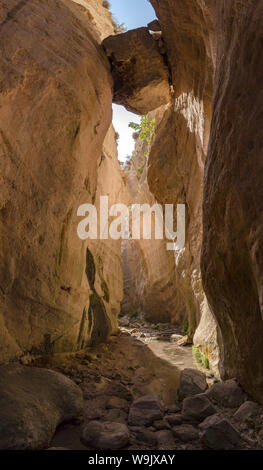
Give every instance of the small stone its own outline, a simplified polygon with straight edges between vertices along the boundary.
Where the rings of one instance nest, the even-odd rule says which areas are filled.
[[[192,441],[197,440],[199,437],[199,431],[193,426],[189,424],[181,424],[183,425],[173,427],[172,430],[174,437],[175,437],[186,443]]]
[[[85,426],[82,432],[81,438],[81,442],[87,447],[91,447],[98,450],[116,450],[121,449],[126,446],[129,442],[130,435],[129,430],[125,424],[110,422],[92,421]]]
[[[117,397],[111,397],[108,401],[106,405],[106,408],[111,409],[128,409],[128,404],[127,400]]]
[[[156,433],[157,440],[158,444],[158,449],[163,450],[170,450],[174,448],[175,444],[173,433],[169,430],[161,430]]]
[[[201,431],[201,440],[204,445],[210,449],[217,450],[232,450],[241,446],[241,440],[240,436],[238,432],[232,425],[228,419],[217,414],[207,418],[199,427]]]
[[[129,425],[136,425],[140,426],[147,425],[151,425],[155,421],[163,419],[163,413],[159,402],[157,398],[153,396],[145,396],[138,399],[133,402],[130,408],[129,417]]]
[[[204,373],[195,369],[185,369],[181,372],[180,379],[180,383],[178,393],[179,399],[182,400],[187,397],[196,395],[202,393],[206,391],[207,387],[206,377]]]
[[[151,21],[151,22],[147,24],[148,29],[152,31],[159,32],[157,31],[161,31],[161,26],[158,20],[155,20]]]
[[[180,407],[178,405],[174,404],[173,405],[169,405],[166,407],[166,411],[170,414],[171,414],[175,413],[180,412]]]
[[[170,429],[171,428],[169,422],[166,420],[158,420],[153,423],[153,426],[158,430]]]
[[[132,433],[137,441],[142,442],[149,444],[153,446],[156,446],[157,442],[157,436],[156,438],[155,428],[154,431],[152,429],[143,427],[130,427],[130,429]]]
[[[246,396],[240,385],[239,385],[235,379],[231,379],[224,382],[219,382],[212,385],[206,393],[210,400],[214,401],[216,403],[221,406],[229,408],[236,408],[246,401]]]
[[[182,424],[183,420],[183,416],[180,414],[168,414],[170,415],[166,415],[165,418],[171,426],[176,426]]]
[[[188,420],[192,420],[196,422],[200,422],[209,416],[216,413],[216,409],[205,394],[201,394],[191,397],[185,398],[183,402],[183,406],[182,411],[183,417]]]
[[[103,416],[104,421],[126,424],[128,416],[126,411],[119,409],[114,408],[116,409],[113,409],[107,410]]]

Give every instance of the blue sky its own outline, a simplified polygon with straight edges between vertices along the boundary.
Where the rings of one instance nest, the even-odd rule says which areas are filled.
[[[127,29],[131,29],[143,26],[147,26],[149,22],[156,18],[154,10],[148,0],[110,0],[111,7],[110,9],[112,12],[121,23],[125,23]]]
[[[110,0],[111,7],[110,9],[115,17],[120,23],[124,23],[127,29],[131,29],[143,26],[147,26],[149,22],[156,18],[155,13],[150,3],[146,0]],[[131,156],[134,146],[134,141],[132,138],[133,130],[128,127],[129,121],[139,122],[140,120],[139,116],[130,113],[120,106],[113,105],[113,125],[120,136],[118,148],[119,158],[120,161],[126,161],[127,156]]]

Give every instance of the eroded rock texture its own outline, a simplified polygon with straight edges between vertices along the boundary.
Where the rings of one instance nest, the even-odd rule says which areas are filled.
[[[160,123],[157,125],[149,156],[148,182],[150,190],[159,202],[178,204],[186,204],[186,242],[185,249],[175,252],[177,307],[189,321],[188,335],[192,338],[199,324],[194,341],[209,358],[211,364],[216,370],[218,363],[217,328],[203,291],[200,270],[200,257],[202,234],[202,208],[203,174],[209,136],[215,60],[215,51],[212,2],[181,0],[174,2],[153,0],[152,3],[159,19],[174,90],[172,105],[166,110]]]
[[[216,29],[218,41],[217,70],[215,80],[214,108],[210,141],[205,174],[204,207],[204,235],[202,255],[202,270],[205,289],[211,306],[220,326],[222,337],[221,345],[222,371],[224,377],[237,377],[242,386],[261,402],[263,385],[263,327],[262,318],[263,280],[262,276],[263,268],[262,243],[263,235],[262,212],[263,208],[262,129],[263,107],[262,80],[263,61],[262,52],[263,32],[262,28],[263,2],[249,0],[245,2],[223,0],[216,3]]]
[[[111,62],[114,82],[114,102],[121,105],[125,105],[130,111],[140,114],[145,114],[170,101],[169,73],[157,41],[155,41],[146,27],[129,31],[115,36],[110,36],[103,41],[103,45]]]
[[[93,28],[88,10],[83,9],[87,2],[82,1],[80,6],[68,0],[43,2],[39,0],[20,1],[16,0],[1,1],[0,14],[1,25],[0,42],[2,52],[0,96],[1,171],[0,222],[1,239],[0,270],[0,360],[6,360],[28,352],[47,352],[77,349],[89,341],[103,340],[114,327],[121,297],[121,282],[116,290],[116,279],[120,273],[120,246],[111,250],[98,245],[87,248],[87,243],[79,240],[76,230],[80,219],[76,216],[79,204],[96,202],[101,190],[101,180],[113,171],[116,177],[116,198],[122,185],[121,173],[116,170],[116,148],[111,152],[107,143],[102,148],[105,136],[111,123],[112,81],[108,60],[99,43],[101,34]],[[86,273],[94,268],[95,263],[94,284]],[[110,281],[108,271],[116,273]]]

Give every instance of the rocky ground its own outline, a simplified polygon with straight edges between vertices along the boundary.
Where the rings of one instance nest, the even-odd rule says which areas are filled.
[[[36,358],[31,362],[28,357],[29,365],[48,368],[65,375],[78,385],[83,392],[84,402],[84,410],[82,414],[58,427],[54,437],[47,448],[52,449],[88,450],[101,449],[148,450],[249,449],[263,449],[263,409],[256,404],[250,401],[235,380],[220,383],[211,379],[208,387],[206,374],[194,368],[185,368],[182,361],[178,360],[178,366],[155,355],[147,343],[152,341],[158,343],[157,337],[179,335],[166,325],[154,335],[154,327],[139,324],[132,329],[132,335],[128,330],[137,323],[135,319],[133,324],[126,325],[106,344],[74,354],[59,354]]]

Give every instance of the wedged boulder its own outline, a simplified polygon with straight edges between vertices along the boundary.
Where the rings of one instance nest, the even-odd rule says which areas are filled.
[[[157,32],[161,31],[161,29],[162,29],[159,21],[158,20],[155,20],[151,21],[151,22],[147,24],[148,29],[152,31]]]
[[[180,379],[180,383],[178,392],[178,396],[180,400],[182,400],[187,397],[196,395],[205,392],[208,386],[206,381],[206,377],[204,373],[195,369],[185,369],[181,372]]]
[[[201,395],[196,395],[192,397],[185,398],[183,402],[182,414],[185,419],[197,422],[200,422],[209,416],[215,414],[216,410],[215,408],[205,394],[199,394]]]
[[[103,41],[102,44],[111,63],[114,82],[114,96],[113,101],[118,104],[123,105],[130,111],[140,114],[145,114],[157,108],[162,105],[167,104],[170,100],[169,73],[162,56],[158,48],[158,42],[153,39],[147,28],[139,28],[114,36],[110,36]]]
[[[163,419],[163,412],[161,408],[160,404],[157,398],[153,396],[144,396],[134,401],[130,408],[129,417],[129,424],[133,426],[137,426],[150,425],[155,421]]]
[[[81,438],[82,443],[88,447],[100,450],[116,450],[120,449],[124,447],[128,444],[130,435],[128,428],[125,424],[110,422],[106,422],[92,421],[85,426],[82,433]]]
[[[206,393],[210,400],[214,401],[218,405],[229,408],[236,408],[240,406],[246,399],[246,395],[240,386],[235,379],[231,379],[224,382],[219,382],[215,384],[208,389]]]
[[[47,369],[34,368],[14,364],[0,366],[0,450],[31,450],[48,448],[57,426],[62,422],[71,420],[81,414],[83,407],[83,399],[81,390],[73,381],[61,374]]]
[[[241,445],[241,438],[238,432],[232,425],[228,419],[220,416],[221,415],[215,415],[207,418],[204,422],[200,424],[201,434],[201,439],[204,445],[213,450],[231,450],[237,448]]]

